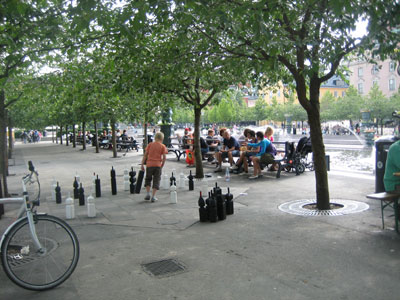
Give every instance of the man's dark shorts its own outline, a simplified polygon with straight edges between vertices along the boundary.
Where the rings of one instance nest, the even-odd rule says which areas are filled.
[[[161,167],[147,167],[146,170],[145,182],[145,186],[151,186],[151,182],[153,178],[153,188],[157,190],[159,190],[160,186],[161,174]]]
[[[240,151],[238,150],[232,150],[234,151],[230,151],[232,152],[232,156],[235,157],[240,157]],[[222,159],[227,158],[228,158],[228,152],[222,152]]]

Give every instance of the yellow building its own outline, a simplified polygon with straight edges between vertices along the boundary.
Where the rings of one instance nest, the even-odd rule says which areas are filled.
[[[288,100],[288,95],[294,93],[295,101],[298,101],[297,96],[295,92],[289,90],[286,86],[280,83],[276,87],[272,88],[264,88],[259,92],[259,96],[263,98],[267,104],[271,105],[274,99],[279,103],[284,103]],[[337,76],[334,76],[322,84],[320,90],[320,99],[322,99],[325,93],[329,92],[336,98],[343,97],[350,86],[342,80]]]

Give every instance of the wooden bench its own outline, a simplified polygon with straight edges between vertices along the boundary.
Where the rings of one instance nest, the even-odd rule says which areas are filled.
[[[383,230],[384,228],[384,209],[387,207],[394,209],[395,221],[395,228],[397,233],[399,233],[399,208],[398,203],[400,195],[400,192],[399,194],[393,193],[382,192],[380,193],[376,193],[365,196],[369,199],[379,200],[381,203],[381,208],[382,226]]]

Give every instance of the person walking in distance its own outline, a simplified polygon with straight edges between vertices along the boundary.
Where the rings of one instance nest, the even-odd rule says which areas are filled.
[[[144,165],[146,165],[145,187],[147,193],[144,200],[151,200],[152,203],[158,200],[155,196],[157,191],[159,190],[162,171],[164,165],[166,160],[166,155],[168,151],[166,147],[162,142],[164,138],[164,134],[161,132],[155,133],[155,141],[148,144],[144,155],[142,161],[141,169],[144,170]],[[153,182],[152,189],[152,194],[150,195],[151,182]]]

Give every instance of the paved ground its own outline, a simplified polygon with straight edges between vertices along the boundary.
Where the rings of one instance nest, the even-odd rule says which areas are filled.
[[[196,192],[178,189],[178,204],[169,204],[169,191],[160,190],[158,203],[145,203],[143,193],[131,195],[123,190],[123,169],[133,165],[137,170],[142,156],[136,152],[114,158],[109,150],[96,154],[90,146],[87,151],[45,142],[39,144],[17,145],[9,183],[11,192],[19,192],[19,180],[26,170],[27,161],[32,160],[40,173],[43,195],[40,210],[65,218],[64,204],[58,205],[51,200],[50,188],[53,178],[60,182],[64,200],[67,193],[71,192],[74,175],[79,173],[85,188],[89,191],[93,173],[99,174],[102,184],[102,197],[96,199],[98,215],[95,219],[86,218],[86,207],[76,206],[77,219],[69,221],[78,235],[81,245],[81,257],[77,268],[70,279],[61,286],[46,292],[31,292],[16,286],[0,271],[0,299],[83,299],[312,299],[398,299],[398,280],[400,276],[400,236],[393,231],[393,217],[386,216],[388,228],[382,231],[379,204],[364,197],[374,191],[374,177],[367,175],[333,172],[329,173],[330,194],[332,199],[349,199],[367,203],[371,208],[361,213],[339,216],[304,217],[285,213],[277,209],[280,204],[294,200],[315,198],[315,181],[313,172],[307,172],[299,176],[284,172],[279,180],[274,173],[268,173],[262,179],[250,181],[243,175],[233,175],[229,183],[215,176],[213,166],[206,166],[206,173],[213,173],[208,186],[218,183],[225,193],[229,184],[235,197],[235,214],[218,223],[198,223],[197,199],[200,183],[196,182]],[[186,271],[172,276],[159,278],[151,276],[143,270],[142,264],[168,258],[176,259],[186,267]],[[176,162],[175,155],[169,155],[165,170],[169,175],[173,169],[188,175],[188,170],[183,162]],[[111,196],[109,175],[112,165],[117,170],[118,192],[117,196]],[[15,214],[15,207],[8,205],[5,216],[0,221],[1,233]]]

